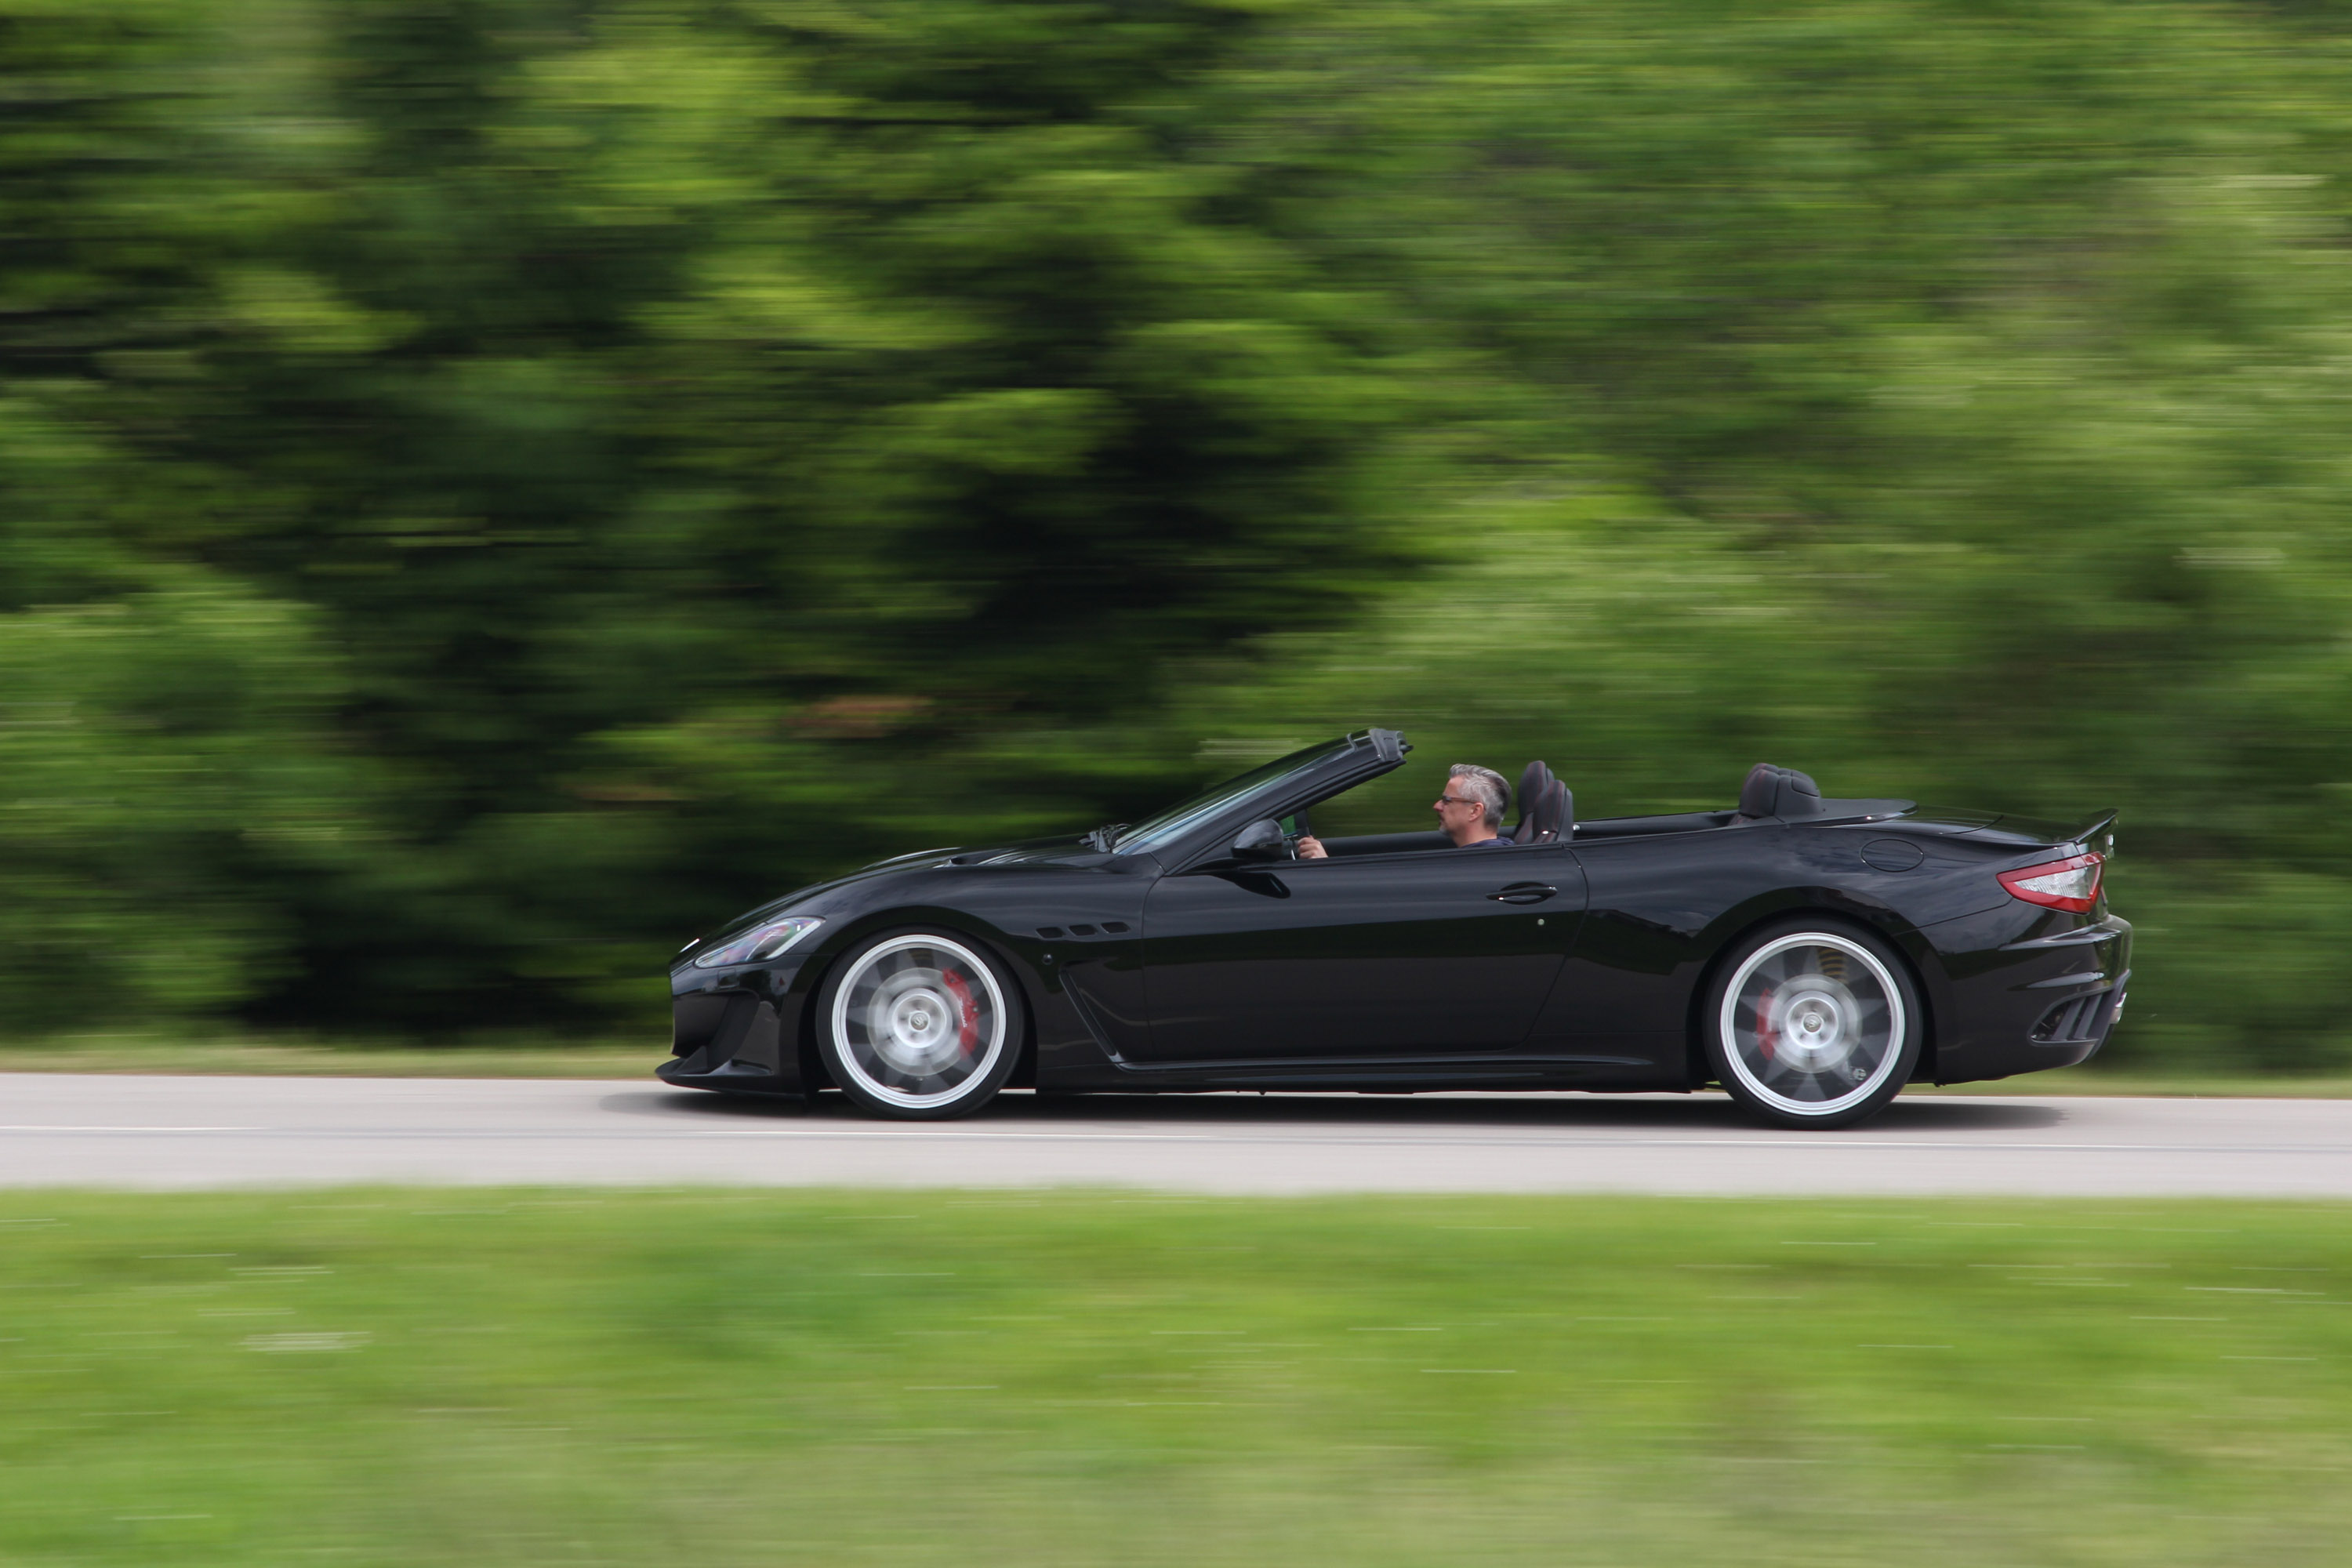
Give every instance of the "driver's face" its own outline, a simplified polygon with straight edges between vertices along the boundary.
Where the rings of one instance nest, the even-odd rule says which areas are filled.
[[[1458,781],[1449,779],[1446,790],[1433,804],[1443,829],[1459,840],[1460,835],[1477,825],[1483,816],[1483,803],[1465,797],[1457,788]]]

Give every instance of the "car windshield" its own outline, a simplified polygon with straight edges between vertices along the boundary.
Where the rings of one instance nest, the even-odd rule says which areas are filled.
[[[1177,839],[1248,797],[1263,792],[1275,792],[1280,784],[1349,750],[1350,742],[1343,738],[1306,748],[1223,783],[1119,834],[1114,850],[1121,854],[1157,849]]]

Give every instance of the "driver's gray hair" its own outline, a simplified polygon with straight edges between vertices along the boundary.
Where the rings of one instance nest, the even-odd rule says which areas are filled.
[[[1451,767],[1449,783],[1464,781],[1458,793],[1465,798],[1479,800],[1485,806],[1484,821],[1490,829],[1499,834],[1509,798],[1509,787],[1503,775],[1490,769],[1475,764],[1454,764]]]

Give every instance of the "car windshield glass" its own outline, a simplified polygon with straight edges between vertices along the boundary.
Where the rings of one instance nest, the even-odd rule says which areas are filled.
[[[1263,793],[1279,793],[1279,786],[1349,749],[1350,742],[1341,739],[1303,749],[1215,786],[1121,833],[1115,847],[1118,853],[1146,851],[1164,847],[1251,796]]]

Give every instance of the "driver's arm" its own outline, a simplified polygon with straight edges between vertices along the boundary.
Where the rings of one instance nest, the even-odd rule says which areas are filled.
[[[1328,858],[1328,852],[1319,840],[1310,835],[1302,835],[1296,842],[1296,850],[1298,859],[1319,859]]]

